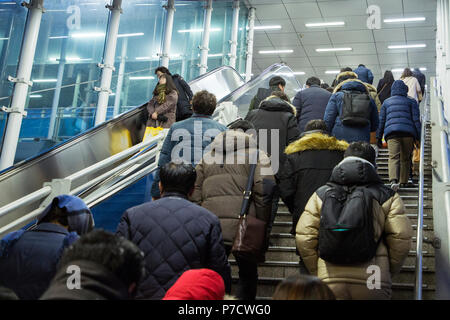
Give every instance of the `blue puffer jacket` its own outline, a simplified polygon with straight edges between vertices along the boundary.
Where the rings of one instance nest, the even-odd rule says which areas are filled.
[[[128,209],[122,217],[116,233],[135,243],[145,253],[146,275],[138,285],[136,299],[162,299],[169,288],[173,285],[183,272],[190,269],[209,268],[220,274],[223,278],[228,293],[231,286],[231,271],[224,248],[220,223],[218,218],[211,212],[187,200],[185,196],[178,193],[165,193],[161,199]]]
[[[373,80],[374,78],[373,74],[370,69],[367,68],[363,66],[359,66],[359,67],[352,71],[354,72],[358,75],[358,79],[364,82],[371,84],[373,84]]]
[[[420,140],[420,136],[421,128],[419,107],[416,100],[408,97],[408,87],[400,80],[396,80],[391,87],[391,97],[385,100],[380,111],[380,124],[377,133],[377,139],[381,139],[384,133],[385,138],[389,138],[389,135],[398,134],[408,134],[412,136],[417,140]]]
[[[344,126],[341,121],[340,118],[342,111],[344,92],[341,90],[352,91],[368,92],[366,86],[359,80],[350,79],[341,83],[335,88],[335,92],[331,97],[325,110],[324,121],[326,122],[328,130],[339,140],[344,140],[348,142],[363,141],[370,143],[370,132],[374,132],[377,130],[379,121],[378,112],[375,102],[371,99],[370,112],[370,124],[365,127],[352,127]]]
[[[190,118],[173,124],[170,129],[166,137],[162,147],[158,164],[158,168],[155,173],[154,181],[152,185],[151,192],[152,197],[159,198],[160,194],[158,185],[159,181],[159,168],[172,161],[181,158],[185,163],[190,163],[194,166],[199,163],[202,158],[205,149],[214,139],[219,133],[226,130],[225,126],[214,120],[210,116],[194,113]],[[172,158],[172,152],[175,147],[178,149],[175,154],[176,158]]]

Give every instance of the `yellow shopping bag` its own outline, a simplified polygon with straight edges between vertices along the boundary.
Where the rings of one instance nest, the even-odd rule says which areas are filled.
[[[146,127],[146,128],[142,142],[148,141],[151,138],[158,135],[163,129],[162,127]],[[144,150],[146,148],[142,148],[140,151]]]

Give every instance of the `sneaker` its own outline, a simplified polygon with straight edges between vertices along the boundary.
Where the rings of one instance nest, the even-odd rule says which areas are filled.
[[[392,182],[391,180],[390,186],[393,191],[397,192],[400,186],[400,184],[396,181],[398,180],[393,180]]]

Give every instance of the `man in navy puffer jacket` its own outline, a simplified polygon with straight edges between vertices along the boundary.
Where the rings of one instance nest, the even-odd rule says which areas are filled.
[[[223,243],[221,226],[218,217],[208,210],[189,201],[188,196],[193,192],[197,174],[192,164],[177,164],[170,162],[161,167],[159,187],[162,195],[161,199],[145,203],[127,210],[122,217],[116,233],[136,244],[145,254],[145,261],[146,275],[138,282],[136,299],[162,299],[167,291],[186,270],[205,268],[212,269],[221,275],[225,284],[226,292],[229,293],[231,288],[231,271]]]
[[[366,68],[365,65],[361,64],[352,72],[354,72],[358,75],[358,79],[366,83],[373,84],[373,80],[374,78],[373,74],[370,69]]]
[[[391,185],[394,189],[398,188],[398,182],[404,186],[406,185],[409,175],[411,163],[411,157],[414,145],[414,141],[420,141],[421,124],[420,121],[420,112],[416,100],[408,97],[408,88],[403,81],[398,80],[393,83],[391,90],[391,98],[386,99],[382,106],[380,113],[380,124],[377,133],[378,144],[380,144],[383,134],[388,145],[389,155],[389,160],[388,164],[389,170],[389,177]]]

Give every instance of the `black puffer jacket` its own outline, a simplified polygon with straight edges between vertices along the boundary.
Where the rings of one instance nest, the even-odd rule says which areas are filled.
[[[296,110],[293,105],[275,96],[270,96],[263,101],[258,109],[252,111],[247,115],[246,120],[250,121],[254,125],[256,130],[267,129],[267,146],[261,145],[261,140],[259,136],[259,147],[271,156],[273,172],[277,174],[276,161],[274,156],[278,155],[279,164],[283,164],[286,157],[284,150],[288,144],[298,139],[300,135],[297,125],[296,114]],[[278,146],[272,146],[271,130],[279,130],[279,139]]]
[[[228,293],[231,285],[231,273],[224,247],[219,219],[211,212],[187,200],[185,196],[177,193],[165,193],[160,200],[145,203],[127,210],[122,217],[116,233],[136,244],[145,254],[146,275],[138,285],[137,299],[162,299],[167,291],[184,271],[191,269],[208,268],[213,270],[220,274],[223,278]]]
[[[343,155],[348,146],[347,141],[339,140],[320,131],[309,131],[304,134],[302,138],[292,143],[286,148],[287,160],[277,176],[277,181],[280,187],[281,197],[283,201],[288,207],[293,216],[293,224],[291,234],[295,235],[295,229],[300,216],[303,212],[306,204],[313,193],[328,181],[335,166],[343,159]]]

